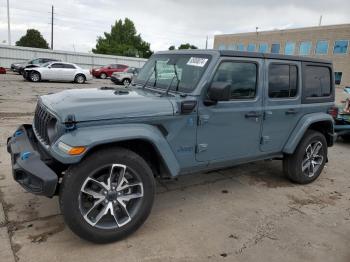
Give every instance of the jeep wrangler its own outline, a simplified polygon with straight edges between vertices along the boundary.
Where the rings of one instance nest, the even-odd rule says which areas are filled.
[[[230,167],[238,164],[267,159],[282,160],[284,173],[293,182],[303,184],[312,182],[320,175],[327,160],[327,148],[333,145],[335,137],[333,120],[329,112],[334,106],[334,84],[332,64],[328,61],[304,57],[244,52],[208,50],[163,51],[154,55],[146,63],[130,88],[102,88],[78,90],[68,90],[40,97],[37,104],[33,124],[20,126],[8,140],[8,151],[11,155],[14,179],[29,192],[50,197],[58,195],[61,210],[65,221],[71,230],[81,237],[93,242],[104,243],[119,240],[129,235],[142,225],[150,213],[155,195],[155,177],[170,177]]]

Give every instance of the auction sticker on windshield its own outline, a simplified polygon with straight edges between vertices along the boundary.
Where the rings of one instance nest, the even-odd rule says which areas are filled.
[[[187,65],[200,67],[204,67],[206,63],[208,60],[207,58],[191,57],[187,63]]]

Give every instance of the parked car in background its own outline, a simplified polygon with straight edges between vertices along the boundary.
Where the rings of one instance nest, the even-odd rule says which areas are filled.
[[[11,66],[11,71],[19,73],[19,69],[25,64],[28,62],[21,62],[19,63],[12,63]]]
[[[75,82],[81,84],[88,80],[93,79],[88,69],[83,69],[76,65],[71,63],[61,62],[49,62],[39,67],[31,68],[25,68],[25,75],[27,80],[34,82],[38,82],[43,80],[50,81],[60,81]]]
[[[335,133],[336,131],[338,137],[341,137],[344,141],[349,142],[350,142],[350,87],[345,87],[343,91],[349,95],[345,101],[342,101],[343,105],[336,108],[336,110],[331,111],[332,116],[334,117],[335,125]]]
[[[26,68],[30,68],[39,67],[44,64],[49,62],[60,61],[62,61],[58,59],[46,58],[36,58],[31,60],[30,60],[25,63],[24,63],[18,67],[18,72],[23,75],[24,72]]]
[[[6,69],[4,67],[0,67],[0,74],[6,74]]]
[[[133,67],[129,67],[126,71],[122,72],[114,72],[111,77],[111,81],[115,83],[116,84],[122,84],[125,86],[129,86],[132,81],[137,75],[140,69],[138,68]]]
[[[119,64],[111,64],[106,66],[98,68],[93,68],[91,71],[91,73],[94,77],[104,79],[111,76],[114,72],[121,72],[125,71],[128,67],[127,65]]]

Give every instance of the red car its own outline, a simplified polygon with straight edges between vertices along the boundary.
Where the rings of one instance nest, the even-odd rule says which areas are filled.
[[[111,76],[114,72],[121,72],[125,71],[128,67],[127,65],[119,64],[112,64],[99,68],[94,68],[91,70],[91,74],[95,77],[104,79]]]
[[[0,74],[6,74],[6,69],[2,67],[0,67]]]

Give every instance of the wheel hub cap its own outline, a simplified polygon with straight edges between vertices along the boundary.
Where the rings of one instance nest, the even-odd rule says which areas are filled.
[[[320,153],[322,149],[322,143],[319,141],[312,143],[307,146],[305,151],[305,155],[302,162],[302,172],[309,177],[313,177],[316,173],[322,164],[324,159],[323,155],[321,154]]]

